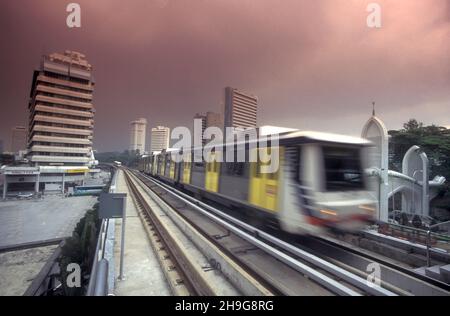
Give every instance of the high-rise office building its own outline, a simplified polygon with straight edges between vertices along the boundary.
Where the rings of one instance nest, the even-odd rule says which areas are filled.
[[[139,151],[139,153],[144,154],[145,152],[146,132],[147,120],[144,118],[139,118],[139,119],[131,122],[130,143],[130,148],[129,146],[130,151]]]
[[[205,114],[198,114],[198,113],[194,116],[194,120],[201,120],[202,124],[201,125],[201,136],[203,137],[205,130],[209,127],[217,127],[221,129],[222,131],[224,123],[222,115],[218,113],[212,112],[208,112]],[[206,139],[203,139],[202,144],[205,145],[207,141]],[[193,135],[194,137],[197,135]]]
[[[11,138],[11,152],[14,153],[18,153],[21,151],[25,151],[27,148],[27,128],[22,126],[17,126],[12,129]]]
[[[66,165],[70,166],[89,165],[92,159],[92,148],[94,117],[94,108],[92,103],[94,87],[94,81],[92,75],[92,67],[88,62],[85,55],[72,51],[66,51],[62,53],[55,53],[43,56],[40,68],[34,71],[30,96],[29,106],[28,157],[31,162],[40,165]]]
[[[206,128],[206,115],[198,113],[194,116],[194,123],[196,119],[197,120],[201,120],[201,130],[202,136]]]
[[[0,153],[1,155],[4,151],[4,145],[3,140],[0,140]]]
[[[207,112],[206,115],[206,128],[211,127],[217,127],[222,129],[223,125],[224,125],[223,116],[223,115],[218,113],[212,112]]]
[[[167,149],[169,146],[170,132],[170,128],[161,126],[157,126],[159,127],[153,128],[151,130],[151,152],[160,151]]]
[[[258,100],[257,97],[241,91],[235,88],[227,87],[225,90],[225,99],[224,120],[224,124],[225,128],[227,127],[242,128],[251,128],[257,126],[257,104]]]

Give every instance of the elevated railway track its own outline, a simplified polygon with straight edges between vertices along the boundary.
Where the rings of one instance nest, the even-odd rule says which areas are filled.
[[[164,240],[162,247],[168,250],[167,258],[172,258],[171,271],[178,271],[178,282],[184,284],[189,295],[220,295],[214,284],[204,276],[213,271],[227,281],[236,294],[251,295],[367,295],[387,296],[408,295],[450,295],[449,286],[443,283],[418,274],[404,267],[390,263],[377,256],[371,256],[328,239],[313,237],[296,238],[254,227],[223,210],[199,200],[157,179],[129,169],[124,170],[134,198],[145,212],[145,216],[158,240]],[[165,212],[163,217],[168,217],[195,246],[206,259],[209,264],[200,269],[203,273],[197,271],[194,262],[188,263],[189,254],[184,254],[185,249],[177,248],[164,231],[163,225],[155,220],[151,210],[157,206]],[[380,279],[369,278],[371,272],[366,269],[371,264],[376,264],[380,274]]]

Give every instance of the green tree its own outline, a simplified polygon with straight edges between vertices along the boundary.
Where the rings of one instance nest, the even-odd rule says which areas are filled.
[[[68,296],[79,296],[84,295],[85,289],[89,280],[88,276],[92,268],[92,264],[95,254],[97,239],[101,222],[98,218],[98,202],[92,209],[87,211],[85,216],[78,222],[71,237],[66,239],[59,261],[60,266],[63,295]],[[68,287],[65,281],[69,274],[67,271],[67,266],[71,263],[76,263],[80,265],[82,273],[82,288],[72,288]]]
[[[423,128],[423,123],[419,123],[416,119],[410,119],[408,122],[404,123],[403,128],[404,126],[404,131],[409,132],[416,132],[421,131],[419,130]]]
[[[450,210],[450,129],[435,125],[423,126],[425,125],[415,119],[411,119],[403,125],[403,129],[389,131],[390,139],[389,152],[390,164],[390,168],[394,170],[400,171],[402,161],[406,152],[411,146],[416,145],[420,146],[422,150],[426,153],[430,163],[430,173],[431,179],[437,175],[444,176],[447,180],[445,185],[439,197],[432,204]]]

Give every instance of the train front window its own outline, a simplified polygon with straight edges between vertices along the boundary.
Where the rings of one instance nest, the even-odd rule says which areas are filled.
[[[360,148],[330,147],[323,147],[323,152],[325,172],[325,187],[326,191],[361,190],[365,188],[363,178],[361,160]]]

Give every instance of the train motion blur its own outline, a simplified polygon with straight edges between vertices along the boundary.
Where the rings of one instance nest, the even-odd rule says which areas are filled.
[[[279,166],[274,173],[264,173],[260,170],[268,164],[266,158],[261,159],[261,152],[269,153],[274,149],[259,140],[248,140],[244,142],[245,157],[249,157],[251,151],[255,149],[257,158],[254,162],[221,162],[211,159],[198,161],[193,155],[202,155],[204,148],[192,148],[183,152],[179,149],[169,149],[142,157],[139,163],[139,171],[148,174],[197,197],[207,199],[243,213],[251,219],[275,222],[281,230],[294,234],[322,235],[330,231],[338,232],[358,231],[375,221],[378,202],[373,191],[369,190],[366,176],[364,172],[366,158],[365,154],[370,142],[361,138],[326,133],[294,131],[280,134],[276,149]],[[225,151],[236,147],[225,145],[215,147],[211,154],[216,156],[225,155]],[[173,153],[183,155],[181,163],[174,158]]]

